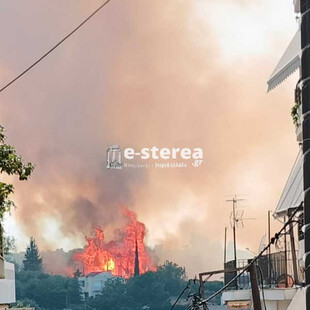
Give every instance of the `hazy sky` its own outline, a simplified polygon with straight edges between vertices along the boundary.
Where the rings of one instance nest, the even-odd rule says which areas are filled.
[[[19,249],[24,248],[29,236],[35,236],[41,249],[70,248],[83,245],[83,237],[96,224],[111,230],[118,222],[117,208],[120,203],[136,211],[139,219],[145,223],[148,231],[147,243],[155,248],[160,260],[169,259],[186,266],[190,274],[221,267],[224,227],[229,225],[230,205],[224,202],[232,194],[245,195],[246,203],[240,209],[245,211],[245,217],[257,218],[238,231],[239,250],[249,247],[256,251],[262,236],[266,230],[266,212],[275,208],[297,152],[297,145],[290,110],[293,103],[293,87],[299,77],[296,73],[271,93],[266,94],[266,81],[297,29],[292,0],[223,0],[219,1],[199,0],[168,0],[164,1],[112,0],[108,6],[34,69],[0,95],[0,120],[7,130],[8,142],[16,146],[19,153],[36,164],[35,173],[28,182],[16,183],[15,199],[18,206],[6,223],[7,232],[17,237]],[[37,0],[23,1],[12,0],[1,2],[0,19],[0,84],[4,84],[30,64],[66,34],[99,5],[100,1],[57,0],[51,1]],[[204,151],[203,167],[180,169],[124,169],[120,171],[105,170],[105,152],[109,144],[118,144],[122,147],[201,147]]]

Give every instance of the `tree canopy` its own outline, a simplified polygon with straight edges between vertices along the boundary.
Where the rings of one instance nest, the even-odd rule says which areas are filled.
[[[0,125],[0,172],[5,173],[9,175],[17,175],[19,178],[19,180],[27,180],[31,174],[34,168],[33,164],[29,162],[25,164],[22,159],[21,156],[17,155],[16,151],[14,147],[10,145],[5,143],[6,138],[4,134],[4,128]],[[14,192],[14,186],[11,184],[0,182],[0,222],[2,221],[5,213],[10,211],[13,206],[15,206],[14,202],[8,197]]]
[[[186,281],[185,269],[167,260],[163,265],[159,266],[157,272],[147,272],[144,274],[131,278],[126,281],[120,278],[112,278],[106,283],[100,295],[89,299],[88,302],[93,309],[100,310],[139,310],[143,309],[158,310],[167,310],[171,308],[170,298],[179,294],[181,289],[185,286]],[[184,307],[183,307],[177,309],[185,309]]]
[[[171,262],[167,261],[154,272],[150,272],[127,279],[116,277],[111,278],[107,281],[102,289],[101,293],[93,297],[84,296],[81,292],[78,280],[79,271],[75,272],[73,278],[45,274],[37,271],[27,271],[23,270],[16,273],[16,289],[17,299],[20,305],[36,304],[38,308],[55,310],[67,308],[74,310],[82,310],[86,307],[87,309],[98,310],[169,310],[179,294],[187,284],[185,269]],[[205,283],[205,291],[207,296],[220,288],[223,284],[221,281]],[[184,310],[188,308],[184,298],[176,305],[175,310]],[[191,287],[192,292],[197,292],[199,287],[198,282]]]
[[[81,305],[80,287],[79,287],[77,278],[71,278],[59,276],[58,275],[54,276],[35,271],[21,271],[16,273],[16,295],[19,305],[37,305],[36,308],[49,309],[62,309],[67,308],[76,309],[80,308],[73,305]]]
[[[42,259],[39,254],[39,251],[34,238],[33,239],[31,236],[29,245],[27,247],[25,255],[25,259],[23,261],[23,270],[28,271],[42,271]]]

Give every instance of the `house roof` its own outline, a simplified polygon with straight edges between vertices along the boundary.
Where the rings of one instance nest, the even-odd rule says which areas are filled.
[[[101,272],[92,272],[88,274],[87,273],[86,277],[93,277],[97,275],[103,273]]]
[[[274,215],[276,217],[280,217],[286,214],[286,212],[290,209],[296,208],[300,205],[303,200],[303,157],[302,150],[300,150],[294,164],[289,176],[278,203]]]
[[[276,66],[267,82],[268,86],[268,92],[276,87],[286,79],[290,75],[300,67],[301,59],[300,61],[301,41],[301,37],[300,30],[298,30],[281,58]]]

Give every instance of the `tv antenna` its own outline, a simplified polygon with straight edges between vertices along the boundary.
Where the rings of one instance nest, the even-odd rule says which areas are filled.
[[[236,210],[236,228],[244,228],[244,221],[251,220],[257,220],[257,218],[248,218],[244,217],[244,210]],[[231,212],[230,217],[230,223],[231,229],[233,226],[233,212]]]
[[[233,236],[234,254],[234,263],[236,268],[237,266],[237,261],[236,242],[236,229],[237,225],[240,225],[240,222],[243,226],[243,219],[242,221],[243,214],[243,210],[240,214],[240,212],[236,210],[238,201],[242,201],[246,199],[237,198],[237,195],[234,195],[232,199],[229,199],[225,201],[228,202],[232,202],[232,211],[230,217],[230,221],[233,232]]]

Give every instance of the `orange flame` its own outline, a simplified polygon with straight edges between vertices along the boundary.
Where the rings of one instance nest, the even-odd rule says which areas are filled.
[[[121,240],[115,241],[105,242],[103,230],[99,227],[95,228],[95,236],[86,238],[87,243],[82,253],[75,254],[73,258],[82,264],[85,276],[86,275],[92,272],[98,272],[109,271],[112,275],[128,278],[134,274],[135,264],[138,257],[139,267],[139,274],[143,274],[147,271],[153,271],[156,269],[146,248],[144,243],[145,229],[145,225],[138,221],[135,213],[125,208],[121,208],[121,214],[127,218],[127,224],[121,231]]]

